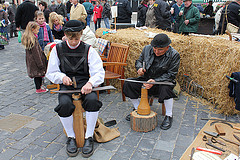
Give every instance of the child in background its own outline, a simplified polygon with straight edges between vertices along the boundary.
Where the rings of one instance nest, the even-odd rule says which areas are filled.
[[[43,52],[39,44],[37,37],[38,32],[40,27],[39,27],[38,23],[31,21],[30,21],[27,26],[25,31],[22,37],[22,44],[24,45],[26,52],[26,63],[28,76],[31,78],[34,78],[34,80],[36,88],[36,93],[41,93],[49,91],[46,89],[41,89],[42,81],[42,77],[44,77],[46,73],[47,65],[47,61],[46,57]]]
[[[43,51],[44,49],[44,47],[49,43],[54,41],[51,30],[48,24],[46,24],[44,14],[42,11],[36,11],[35,14],[35,21],[39,24],[40,28],[38,34],[38,40],[40,45],[42,49]]]
[[[63,23],[63,18],[62,16],[57,14],[56,12],[52,12],[51,14],[50,12],[49,21],[49,25],[52,31],[52,33],[55,39],[59,39],[62,40],[62,38],[64,35],[64,31],[62,30],[64,22]]]

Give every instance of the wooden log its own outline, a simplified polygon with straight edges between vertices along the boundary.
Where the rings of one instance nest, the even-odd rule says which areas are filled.
[[[219,124],[217,124],[216,123],[215,128],[219,135],[224,136],[225,136],[226,132],[227,131],[225,131],[223,126]]]
[[[77,145],[78,148],[83,147],[85,139],[85,135],[83,119],[83,112],[82,103],[80,99],[80,94],[76,95],[74,94],[72,95],[73,101],[74,106],[75,104],[75,109],[73,113],[73,126],[75,134]]]
[[[130,119],[131,127],[134,131],[139,132],[148,132],[154,130],[157,125],[157,113],[153,111],[151,111],[149,115],[139,115],[136,110],[132,112],[131,115]]]

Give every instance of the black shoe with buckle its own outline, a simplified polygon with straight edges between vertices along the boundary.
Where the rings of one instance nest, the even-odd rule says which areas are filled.
[[[89,157],[93,154],[94,150],[94,142],[92,137],[88,137],[90,138],[85,139],[85,141],[84,145],[82,149],[82,155],[84,158],[88,158]]]
[[[76,143],[76,139],[72,137],[68,137],[66,151],[67,149],[67,153],[69,157],[73,157],[77,156],[78,152],[77,144]]]
[[[166,115],[160,127],[161,129],[166,130],[170,128],[171,128],[172,123],[173,119],[173,117],[167,116]]]
[[[129,114],[124,118],[128,121],[130,121],[130,119],[131,115]],[[133,109],[134,112],[136,109]]]

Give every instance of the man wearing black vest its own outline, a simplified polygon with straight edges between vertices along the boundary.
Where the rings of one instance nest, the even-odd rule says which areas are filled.
[[[85,143],[82,149],[82,157],[90,157],[93,153],[93,135],[98,115],[99,110],[103,103],[99,101],[96,93],[92,92],[92,88],[97,86],[104,82],[105,71],[104,70],[102,61],[98,53],[89,45],[79,40],[86,25],[82,22],[77,20],[69,20],[65,25],[63,29],[67,40],[57,45],[53,48],[49,58],[47,71],[46,76],[50,81],[56,84],[60,84],[60,90],[73,90],[74,88],[72,85],[72,78],[75,77],[76,79],[78,89],[81,89],[82,106],[86,112],[86,122],[87,126],[85,136]],[[59,104],[54,110],[58,113],[60,120],[65,130],[68,137],[67,145],[66,149],[69,156],[77,156],[78,153],[78,149],[76,145],[75,134],[73,127],[73,118],[72,114],[75,108],[72,101],[72,94],[59,94],[58,98]]]

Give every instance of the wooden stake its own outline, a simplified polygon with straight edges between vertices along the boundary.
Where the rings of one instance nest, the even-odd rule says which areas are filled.
[[[75,109],[73,113],[73,126],[75,134],[76,141],[77,143],[77,147],[79,148],[84,146],[85,136],[84,126],[83,119],[83,112],[82,103],[80,99],[81,95],[80,94],[74,95],[76,94],[72,94],[73,102],[74,106],[75,104]]]

